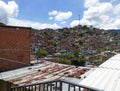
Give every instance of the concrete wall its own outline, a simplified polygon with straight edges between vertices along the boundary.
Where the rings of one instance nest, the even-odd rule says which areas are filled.
[[[2,58],[8,59],[16,61],[14,62],[6,60],[2,60],[0,59],[0,72],[3,71],[5,71],[18,68],[21,67],[26,66],[25,64],[17,63],[17,60],[19,62],[20,62],[28,64],[30,64],[30,40],[31,42],[30,35],[31,30],[30,28],[18,27],[4,26],[0,26],[0,58]]]

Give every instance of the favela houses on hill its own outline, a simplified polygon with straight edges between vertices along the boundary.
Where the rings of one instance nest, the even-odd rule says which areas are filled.
[[[42,1],[41,0],[37,0],[33,2],[33,0],[28,4],[28,1],[14,0],[4,0],[6,1],[1,0],[0,3],[0,65],[0,91],[120,91],[120,31],[119,33],[120,25],[119,18],[118,14],[120,7],[119,1],[115,0],[108,1],[104,0],[87,0],[79,1],[81,0],[69,1],[51,1],[46,0]],[[74,20],[76,14],[79,15],[78,19]],[[34,21],[39,20],[41,23]],[[42,23],[43,20],[47,23]],[[47,1],[47,7],[45,7],[46,3]],[[53,11],[49,10],[55,8]],[[81,8],[78,10],[79,5]],[[75,12],[80,12],[80,16],[78,13]],[[114,6],[115,10],[112,10]],[[32,19],[30,21],[26,19]],[[47,12],[48,18],[46,15]]]
[[[30,28],[23,27],[9,26],[1,24],[0,27],[0,72],[1,70],[0,77],[0,87],[1,91],[28,91],[26,90],[35,91],[73,91],[71,90],[80,91],[80,90],[85,91],[89,90],[92,91],[104,91],[104,89],[111,89],[112,84],[114,89],[119,89],[119,66],[120,62],[119,57],[120,57],[119,52],[119,37],[120,37],[119,33],[108,31],[98,29],[85,26],[78,26],[71,28],[56,29],[56,30],[49,29],[37,30]],[[111,82],[116,78],[116,83]],[[108,85],[106,88],[102,88],[107,84]],[[114,84],[118,84],[115,87]],[[101,76],[99,79],[99,74]],[[112,90],[105,90],[110,91]]]

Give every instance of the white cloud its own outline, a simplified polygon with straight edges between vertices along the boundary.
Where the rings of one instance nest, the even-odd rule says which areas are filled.
[[[16,1],[8,1],[8,5],[6,6],[6,10],[10,18],[11,17],[17,17],[19,9],[18,10],[18,5],[14,2]]]
[[[120,24],[119,26],[120,22],[119,20],[120,18],[120,14],[119,16],[120,12],[120,4],[114,5],[110,2],[102,2],[99,0],[85,0],[85,2],[84,7],[86,8],[83,15],[83,18],[80,20],[80,24],[85,25],[93,25],[95,27],[106,29],[114,29],[112,28],[118,29],[120,28]],[[78,25],[79,23],[78,23],[79,21],[77,20],[75,20],[71,22],[71,26]]]
[[[0,0],[0,22],[7,24],[5,23],[7,23],[7,19],[10,17],[17,17],[18,13],[18,5],[14,2],[16,1],[8,1],[7,5],[4,1]]]
[[[50,15],[49,19],[51,19],[51,15],[53,20],[54,17],[54,20],[59,21],[67,20],[67,19],[71,18],[72,14],[72,12],[70,11],[65,12],[53,10],[53,11],[48,13],[49,17]]]
[[[58,11],[54,10],[52,12],[48,12],[49,17],[50,16],[54,16],[57,15]]]
[[[3,8],[0,8],[0,22],[6,24],[7,22],[7,14]]]
[[[49,20],[53,20],[53,17],[49,17]]]
[[[42,23],[35,22],[24,20],[20,20],[13,18],[9,18],[9,20],[7,21],[9,21],[8,25],[15,26],[20,26],[27,27],[31,27],[37,29],[51,28],[54,29],[60,28],[60,26],[58,26],[55,22],[54,24]]]
[[[70,25],[71,27],[79,25],[79,20],[76,20],[72,21]]]
[[[70,18],[72,16],[72,12],[70,11],[66,12],[60,12],[55,16],[55,20],[58,21],[66,20]]]
[[[86,0],[84,6],[87,8],[93,6],[97,6],[99,4],[99,0]]]
[[[119,13],[120,15],[120,4],[116,5],[114,9],[115,11],[114,12],[115,14],[120,16]]]
[[[60,23],[63,24],[63,25],[67,23],[68,22],[64,21]]]
[[[116,19],[118,20],[115,20],[114,25],[116,28],[116,30],[119,26],[120,29],[120,19]]]

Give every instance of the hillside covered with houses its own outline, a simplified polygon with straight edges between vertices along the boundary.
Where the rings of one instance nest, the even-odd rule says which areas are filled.
[[[31,37],[31,53],[32,57],[37,58],[44,58],[44,59],[56,62],[67,64],[75,65],[78,66],[86,64],[84,63],[98,65],[105,61],[107,59],[116,54],[120,52],[120,34],[118,33],[100,29],[94,28],[91,26],[82,26],[81,25],[71,28],[65,28],[53,30],[53,29],[34,30],[32,30]]]

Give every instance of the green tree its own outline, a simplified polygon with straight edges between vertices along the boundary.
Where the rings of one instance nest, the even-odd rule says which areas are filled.
[[[75,58],[71,60],[71,64],[77,66],[84,66],[86,60],[82,58],[77,59],[79,58]]]
[[[78,57],[79,55],[79,51],[78,50],[74,50],[74,52],[73,52],[75,57]]]
[[[35,57],[42,58],[40,57],[44,57],[49,53],[45,50],[38,50],[35,55],[37,56]]]
[[[73,53],[72,54],[68,54],[67,57],[69,59],[70,59],[75,57]]]
[[[72,64],[67,60],[69,59],[65,58],[57,57],[56,59],[58,63],[67,64]]]

